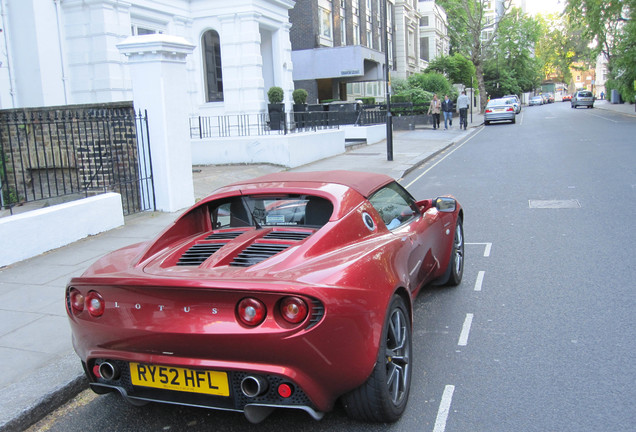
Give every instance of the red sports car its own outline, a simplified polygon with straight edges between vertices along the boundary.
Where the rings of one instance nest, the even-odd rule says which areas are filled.
[[[367,421],[391,422],[399,419],[407,404],[411,380],[413,300],[426,283],[459,285],[463,272],[463,210],[453,197],[448,196],[418,201],[389,176],[347,171],[297,173],[283,172],[225,186],[188,210],[152,241],[133,245],[107,255],[91,266],[81,277],[73,278],[66,289],[66,304],[72,330],[74,347],[82,362],[92,389],[99,394],[115,390],[136,406],[152,401],[244,412],[250,422],[260,422],[275,408],[299,408],[319,420],[340,398],[349,416]]]

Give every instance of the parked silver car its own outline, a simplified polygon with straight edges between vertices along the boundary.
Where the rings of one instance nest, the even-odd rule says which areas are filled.
[[[540,105],[543,105],[543,98],[540,96],[534,96],[530,98],[528,106]]]
[[[514,101],[513,105],[515,106],[515,110],[516,114],[519,114],[521,112],[521,108],[522,106],[520,98],[516,95],[505,95],[504,98],[513,99]]]
[[[571,108],[576,108],[579,106],[584,106],[588,108],[593,108],[595,98],[594,97],[591,91],[584,90],[582,91],[577,91],[572,98],[571,103]]]
[[[489,125],[492,121],[510,121],[515,124],[516,118],[515,108],[508,98],[499,98],[497,99],[491,99],[486,106],[484,114],[484,121],[485,125]]]

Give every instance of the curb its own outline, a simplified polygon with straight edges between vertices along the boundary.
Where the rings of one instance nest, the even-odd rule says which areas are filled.
[[[83,375],[77,377],[62,387],[54,390],[45,395],[31,406],[26,408],[15,417],[8,422],[0,426],[0,432],[14,432],[23,431],[48,415],[88,388],[88,383],[85,376]]]
[[[22,431],[41,420],[55,410],[66,403],[88,387],[88,382],[80,365],[78,356],[74,352],[57,359],[54,365],[47,366],[39,369],[23,381],[11,385],[5,388],[3,393],[8,397],[8,402],[0,408],[0,432]],[[30,399],[28,396],[41,389],[42,393],[41,397]],[[50,390],[46,391],[47,386]]]
[[[431,154],[421,160],[417,161],[410,167],[405,170],[401,175],[398,181],[403,179],[406,176],[430,160],[434,158],[456,144],[467,138],[475,133],[476,128],[483,125],[483,123],[476,126],[471,126],[471,131],[465,135],[456,140],[451,141],[450,143],[442,148]]]

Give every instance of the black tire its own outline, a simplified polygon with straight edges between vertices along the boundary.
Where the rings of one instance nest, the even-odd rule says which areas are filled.
[[[515,124],[516,122],[516,118],[513,118],[512,120],[512,124]]]
[[[484,124],[485,125],[490,125],[490,122],[489,121],[485,121]]]
[[[456,286],[460,284],[463,276],[464,260],[464,247],[463,224],[461,219],[458,219],[456,227],[450,261],[449,262],[450,272],[448,280],[445,284],[452,286]]]
[[[370,376],[363,385],[342,397],[344,407],[349,417],[363,421],[378,422],[395,422],[400,418],[406,407],[410,391],[411,377],[412,331],[410,320],[410,315],[403,299],[398,295],[394,295],[389,306],[382,332],[379,350],[376,364]]]

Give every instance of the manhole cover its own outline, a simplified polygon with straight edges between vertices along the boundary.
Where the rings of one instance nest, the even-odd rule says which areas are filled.
[[[568,208],[581,208],[580,202],[574,198],[570,200],[529,200],[529,208],[555,209]]]

